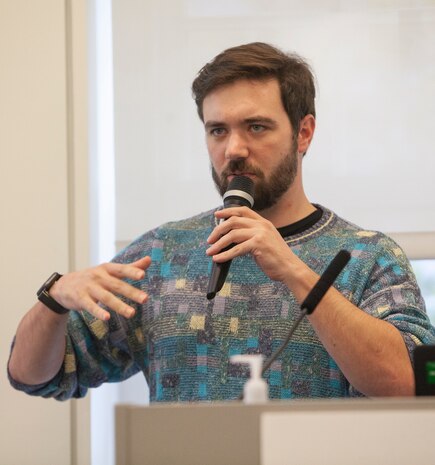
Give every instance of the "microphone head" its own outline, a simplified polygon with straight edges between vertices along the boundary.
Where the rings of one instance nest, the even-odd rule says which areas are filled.
[[[235,176],[230,182],[226,191],[223,196],[224,206],[226,208],[234,206],[246,206],[252,208],[254,204],[254,183],[252,179],[245,176]]]

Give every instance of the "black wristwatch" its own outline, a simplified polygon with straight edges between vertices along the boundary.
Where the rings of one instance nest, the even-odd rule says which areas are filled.
[[[51,310],[58,314],[65,314],[69,312],[69,310],[65,308],[54,299],[49,293],[50,288],[54,285],[54,283],[62,277],[62,275],[56,272],[50,276],[37,292],[37,296],[39,300]]]

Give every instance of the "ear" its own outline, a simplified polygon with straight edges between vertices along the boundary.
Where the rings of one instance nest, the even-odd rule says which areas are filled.
[[[307,151],[309,147],[314,134],[315,128],[315,119],[313,115],[309,114],[304,117],[301,121],[297,140],[298,144],[298,152],[303,154]]]

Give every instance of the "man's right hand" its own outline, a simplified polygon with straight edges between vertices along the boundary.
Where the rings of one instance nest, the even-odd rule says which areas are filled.
[[[142,279],[151,262],[150,257],[145,257],[135,262],[126,264],[107,263],[81,271],[64,274],[51,288],[49,293],[56,301],[67,309],[87,311],[98,319],[108,320],[111,314],[98,304],[105,305],[107,309],[118,313],[128,318],[134,315],[134,309],[120,299],[124,298],[142,305],[148,298],[146,293],[127,283],[123,279],[138,281]],[[66,345],[65,332],[68,320],[68,314],[60,315],[47,308],[43,303],[38,301],[26,314],[21,321],[17,330],[14,347],[9,362],[9,369],[12,379],[19,383],[30,385],[37,385],[46,382],[54,377],[63,363]]]
[[[110,319],[110,313],[102,308],[99,304],[103,305],[109,309],[127,318],[132,317],[135,312],[134,308],[121,300],[118,296],[122,296],[131,301],[142,304],[149,298],[146,293],[122,280],[127,279],[138,281],[142,279],[151,262],[150,257],[145,257],[130,264],[107,263],[80,271],[68,273],[61,277],[52,287],[48,293],[60,304],[67,309],[85,311],[102,320]]]

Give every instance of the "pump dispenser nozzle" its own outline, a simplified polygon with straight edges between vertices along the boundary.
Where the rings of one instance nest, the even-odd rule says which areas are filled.
[[[243,397],[244,403],[249,404],[263,403],[268,401],[268,385],[265,380],[261,378],[263,361],[263,355],[257,354],[246,354],[244,355],[234,355],[230,357],[230,361],[233,363],[249,364],[250,368],[250,379],[244,384],[244,395]]]

